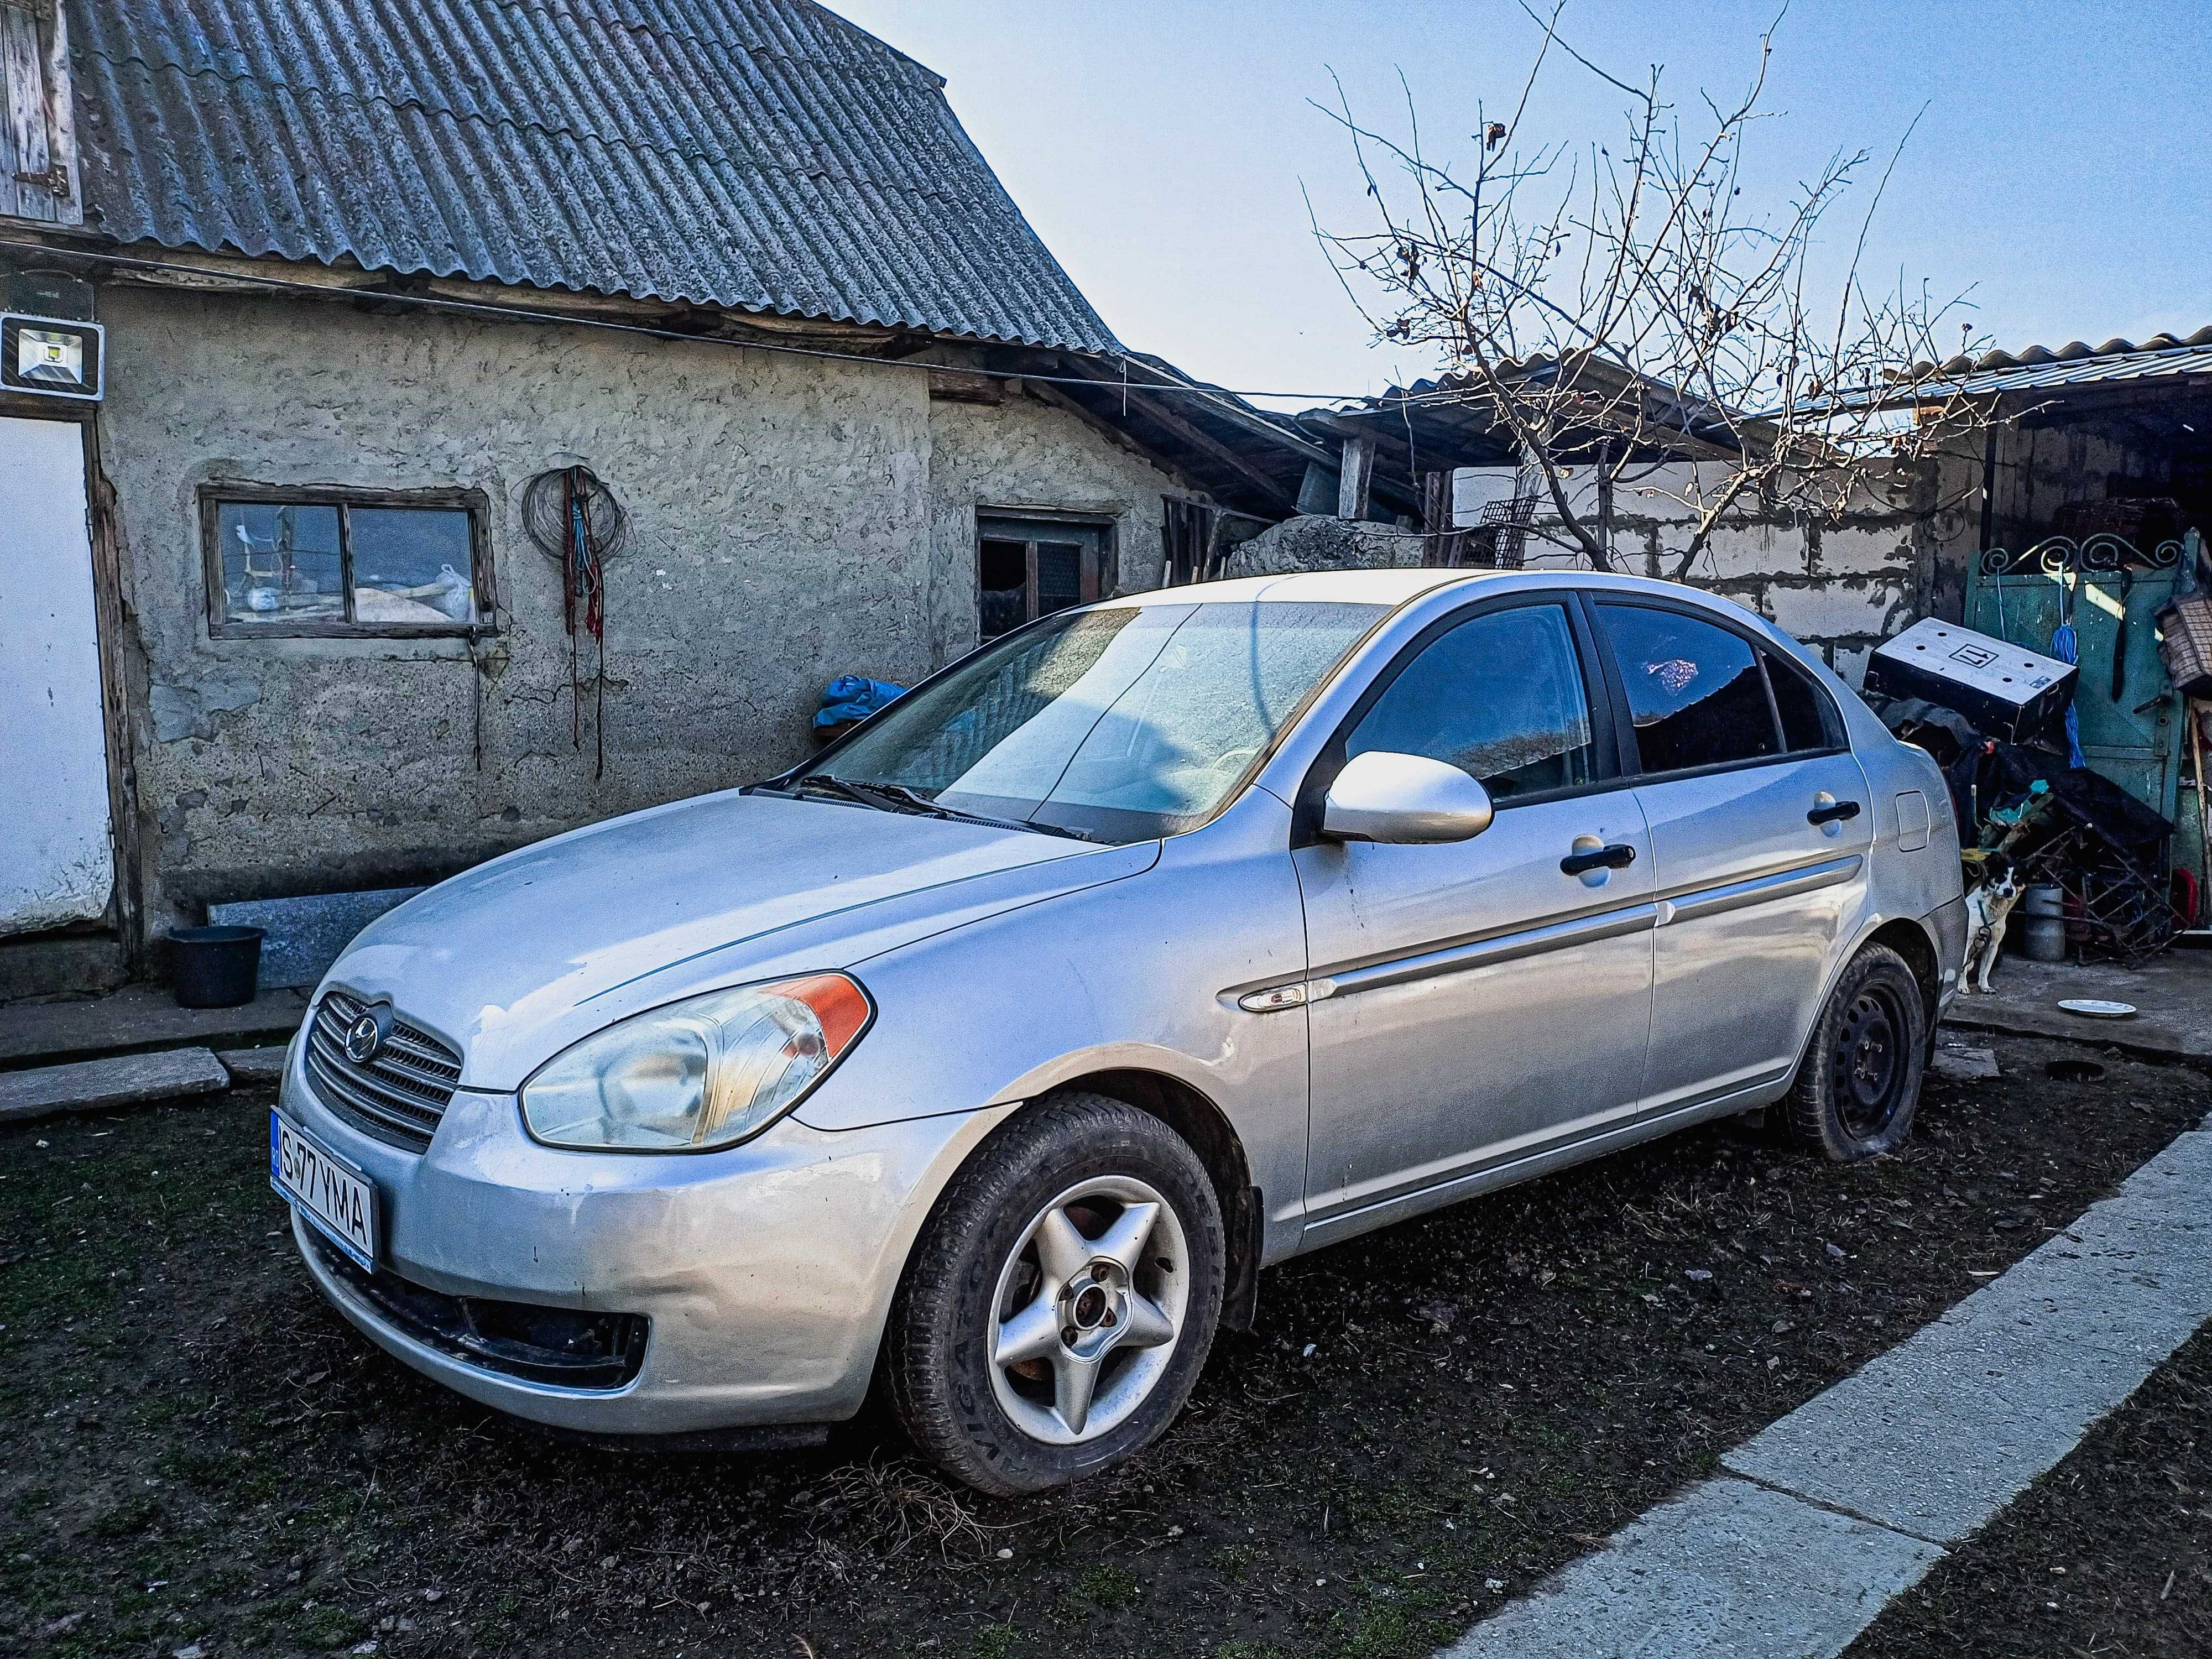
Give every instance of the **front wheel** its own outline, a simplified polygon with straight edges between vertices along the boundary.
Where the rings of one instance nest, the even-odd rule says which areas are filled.
[[[1821,1012],[1784,1108],[1792,1137],[1837,1162],[1855,1161],[1897,1150],[1908,1137],[1920,1091],[1928,1050],[1929,1013],[1918,980],[1901,957],[1884,945],[1868,945],[1847,966]]]
[[[1162,1433],[1182,1407],[1204,1364],[1218,1322],[1224,1275],[1224,1232],[1212,1184],[1190,1146],[1158,1118],[1107,1097],[1073,1092],[1042,1103],[1002,1125],[955,1179],[925,1224],[893,1309],[884,1358],[890,1403],[915,1445],[960,1480],[1000,1496],[1034,1492],[1101,1472],[1134,1454]]]

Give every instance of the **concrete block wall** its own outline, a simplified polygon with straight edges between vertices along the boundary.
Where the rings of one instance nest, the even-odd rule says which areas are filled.
[[[1855,502],[1839,524],[1784,515],[1732,514],[1716,527],[1682,580],[1732,599],[1816,648],[1847,683],[1860,684],[1867,656],[1880,641],[1933,611],[1935,550],[1942,534],[1957,532],[1958,508],[1938,509],[1930,483],[1916,474]],[[1686,462],[1650,469],[1615,489],[1613,550],[1617,566],[1629,574],[1674,580],[1697,515],[1685,502],[1722,487],[1718,469]],[[1587,568],[1588,561],[1565,530],[1553,503],[1541,497],[1523,555],[1528,568]],[[1480,504],[1510,494],[1514,468],[1463,469],[1455,477],[1455,519],[1462,526],[1477,522]],[[1565,479],[1570,506],[1585,524],[1598,516],[1593,469],[1571,469]],[[1534,476],[1522,473],[1520,489],[1532,489]]]

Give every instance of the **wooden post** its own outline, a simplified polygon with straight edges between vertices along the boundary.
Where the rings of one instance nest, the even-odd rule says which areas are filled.
[[[1372,435],[1347,436],[1342,443],[1339,483],[1338,518],[1360,521],[1367,517],[1376,447]]]

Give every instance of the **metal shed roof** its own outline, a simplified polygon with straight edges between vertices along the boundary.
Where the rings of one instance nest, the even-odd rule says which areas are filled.
[[[2105,382],[2137,381],[2212,373],[2212,326],[2183,339],[2167,334],[2140,343],[2117,338],[2094,348],[2076,340],[2055,349],[2033,345],[2017,354],[1995,351],[1977,358],[1959,356],[1941,365],[1942,380],[1914,386],[1914,398],[1923,401],[1957,395],[1974,396],[2080,386]]]
[[[88,227],[123,240],[291,258],[724,307],[1098,352],[1118,350],[1115,339],[1028,224],[953,114],[934,73],[810,0],[66,0]]]

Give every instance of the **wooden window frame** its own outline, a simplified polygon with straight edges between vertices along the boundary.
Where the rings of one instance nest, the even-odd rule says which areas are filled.
[[[982,543],[986,540],[1024,542],[1024,605],[1021,625],[1038,619],[1038,544],[1051,538],[1031,534],[1025,537],[987,532],[986,525],[993,522],[1036,529],[1055,524],[1098,532],[1099,544],[1095,555],[1086,550],[1081,560],[1078,605],[1094,603],[1103,596],[1118,566],[1119,514],[1087,510],[981,505],[975,510],[973,531],[974,586],[977,596],[979,637],[981,633],[981,611]]]
[[[498,634],[498,607],[489,532],[490,499],[480,489],[442,487],[396,489],[322,485],[283,486],[234,482],[215,482],[201,485],[198,492],[210,636],[219,639],[344,639],[477,638]],[[220,523],[221,509],[225,504],[331,507],[338,510],[340,568],[344,603],[349,612],[354,605],[349,508],[459,510],[468,514],[471,579],[478,620],[443,623],[304,620],[288,623],[240,622],[229,617]]]

